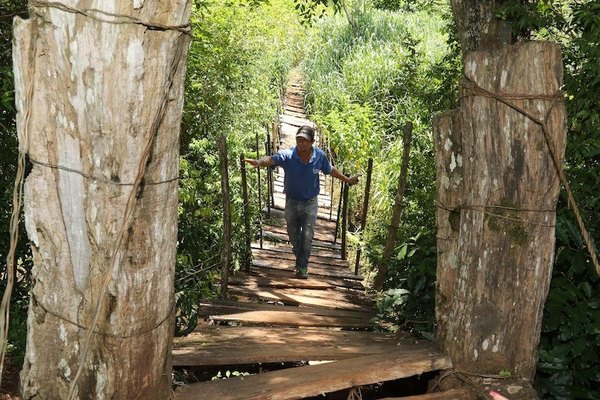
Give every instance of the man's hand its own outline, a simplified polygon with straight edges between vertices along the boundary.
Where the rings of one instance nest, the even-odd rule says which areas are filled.
[[[489,394],[494,400],[508,400],[508,399],[497,392],[493,391],[490,391]]]
[[[347,184],[351,186],[357,184],[359,180],[359,175],[357,175],[348,178]]]
[[[243,161],[249,164],[255,168],[261,167],[260,166],[260,160],[252,159],[244,159]]]

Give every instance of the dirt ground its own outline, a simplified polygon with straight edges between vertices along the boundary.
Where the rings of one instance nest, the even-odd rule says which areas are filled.
[[[22,400],[22,398],[19,394],[19,367],[12,366],[7,362],[5,362],[2,380],[2,385],[0,389],[0,400]]]

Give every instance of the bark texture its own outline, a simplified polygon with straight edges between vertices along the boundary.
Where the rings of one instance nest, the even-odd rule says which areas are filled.
[[[477,89],[473,84],[520,108],[534,119],[546,121],[550,146],[562,163],[566,137],[565,109],[560,94],[562,71],[560,48],[555,44],[542,42],[527,42],[493,51],[470,52],[465,59],[465,80],[461,95],[460,109],[437,118],[434,132],[436,148],[438,207],[438,262],[436,307],[439,343],[458,369],[494,374],[505,368],[517,376],[532,380],[535,372],[543,309],[549,286],[554,254],[555,210],[559,189],[559,181],[541,126],[515,109]]]
[[[495,14],[499,5],[506,1],[500,0],[491,1],[471,0],[452,0],[451,3],[453,15],[461,48],[464,56],[470,52],[476,50],[498,48],[511,42],[511,31],[509,26],[505,23],[496,19]]]
[[[111,1],[96,2],[71,0],[60,3],[30,2],[31,19],[15,21],[14,63],[20,147],[27,151],[34,166],[25,183],[25,220],[34,258],[33,283],[28,319],[27,349],[21,377],[23,398],[65,399],[78,368],[80,355],[98,300],[101,312],[82,375],[77,384],[76,399],[166,399],[171,391],[171,347],[174,319],[174,297],[173,288],[177,232],[177,189],[179,128],[183,103],[183,85],[189,35],[171,27],[187,25],[191,5],[188,0],[171,2],[155,0]],[[138,171],[144,148],[154,134],[154,142],[141,189],[136,195],[136,207],[132,223],[127,228],[114,268],[110,261],[124,220],[125,207]],[[112,275],[107,293],[101,299],[99,294],[107,273]],[[166,105],[165,113],[157,125],[161,104]]]

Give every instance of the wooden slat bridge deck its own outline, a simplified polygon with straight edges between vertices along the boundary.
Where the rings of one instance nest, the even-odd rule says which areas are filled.
[[[239,273],[229,279],[229,293],[238,300],[204,301],[199,305],[204,320],[195,331],[186,337],[174,339],[173,366],[201,368],[225,367],[232,370],[244,371],[244,366],[273,363],[295,363],[301,366],[251,375],[191,384],[177,390],[173,398],[177,400],[208,399],[212,400],[243,399],[302,399],[361,386],[399,379],[451,368],[451,359],[436,350],[431,342],[399,339],[392,335],[371,330],[374,311],[372,302],[365,293],[361,277],[355,276],[340,255],[340,245],[334,242],[335,212],[329,213],[332,202],[328,191],[323,189],[319,199],[320,210],[309,268],[309,279],[297,279],[294,274],[294,257],[287,239],[283,217],[282,173],[275,181],[275,204],[263,225],[265,239],[262,248],[256,243],[252,245],[253,265],[248,273]],[[293,144],[297,126],[312,123],[304,116],[301,87],[293,83],[288,89],[280,122],[283,148]],[[404,399],[467,399],[458,390],[445,394],[421,395]]]

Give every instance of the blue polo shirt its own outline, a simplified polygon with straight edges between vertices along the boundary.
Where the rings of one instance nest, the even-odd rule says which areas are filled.
[[[311,156],[307,165],[303,162],[297,152],[296,146],[293,148],[280,151],[271,157],[275,165],[283,168],[285,172],[284,179],[284,193],[289,197],[295,200],[308,200],[317,196],[320,190],[319,171],[321,171],[325,174],[331,174],[332,167],[325,153],[321,149],[313,147]]]

